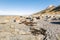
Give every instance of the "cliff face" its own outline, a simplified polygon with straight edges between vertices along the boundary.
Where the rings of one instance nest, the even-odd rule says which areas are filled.
[[[37,13],[30,16],[0,16],[0,40],[60,40],[60,6],[54,7],[56,6],[50,5],[49,7],[44,10],[42,10],[42,11]]]

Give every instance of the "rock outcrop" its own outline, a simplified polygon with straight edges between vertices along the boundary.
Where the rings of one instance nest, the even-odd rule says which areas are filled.
[[[37,13],[30,16],[25,16],[27,17],[23,16],[0,16],[0,40],[60,40],[60,6],[55,7],[55,6],[50,5],[48,8],[42,11]]]

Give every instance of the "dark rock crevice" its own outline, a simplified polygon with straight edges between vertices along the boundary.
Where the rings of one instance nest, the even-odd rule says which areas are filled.
[[[40,30],[34,28],[30,28],[32,35],[37,36],[41,34],[41,35],[46,36],[42,39],[44,40],[48,40],[46,38],[47,36],[46,31],[48,31],[42,28],[38,29]]]

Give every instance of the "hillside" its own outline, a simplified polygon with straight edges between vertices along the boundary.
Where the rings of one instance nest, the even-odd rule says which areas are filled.
[[[46,14],[53,15],[60,14],[60,5],[58,6],[51,5],[49,6],[45,9],[41,11],[34,14],[32,15],[41,15],[39,16]]]

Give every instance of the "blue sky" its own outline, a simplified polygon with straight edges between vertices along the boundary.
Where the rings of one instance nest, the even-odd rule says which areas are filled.
[[[29,15],[35,13],[44,9],[50,5],[55,5],[56,6],[60,5],[60,0],[0,0],[0,15]]]

